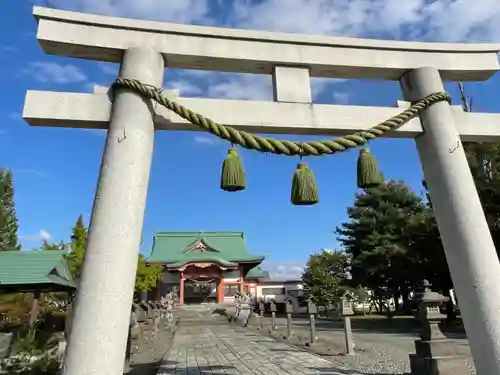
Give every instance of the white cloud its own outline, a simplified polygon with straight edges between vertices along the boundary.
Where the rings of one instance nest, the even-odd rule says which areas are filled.
[[[14,121],[20,120],[22,119],[22,115],[18,112],[14,112],[7,114],[7,118]]]
[[[39,82],[47,82],[59,84],[78,83],[87,81],[87,76],[81,69],[76,66],[69,64],[61,64],[50,62],[31,62],[28,67],[23,72],[30,75]]]
[[[300,279],[303,273],[305,267],[304,263],[292,260],[276,261],[266,261],[261,265],[262,269],[270,273],[271,278],[276,279]]]
[[[439,41],[462,41],[471,40],[494,41],[500,39],[500,3],[496,0],[483,0],[476,2],[471,6],[471,0],[404,0],[297,0],[286,2],[279,0],[266,0],[257,2],[247,1],[235,2],[229,23],[232,27],[239,27],[276,31],[343,36],[363,36],[389,38],[421,39]]]
[[[215,144],[215,141],[216,143],[215,137],[212,137],[200,135],[196,135],[193,139],[195,143],[211,146]]]
[[[45,178],[49,176],[44,172],[40,170],[31,168],[27,168],[25,169],[20,169],[16,172],[18,172],[22,174],[26,174],[38,177]]]
[[[6,45],[8,46],[4,46],[0,47],[0,49],[7,53],[12,53],[10,54],[18,53],[20,51],[19,48],[15,47],[16,46],[12,46]]]
[[[122,0],[118,1],[114,0],[50,0],[51,6],[63,9],[106,15],[124,17],[185,23],[203,23],[208,22],[207,16],[209,11],[209,0],[170,0],[166,2],[163,0]]]
[[[334,91],[333,96],[335,103],[340,104],[346,104],[348,103],[350,98],[350,94],[349,93],[341,92],[335,92]]]
[[[119,69],[119,65],[114,63],[110,63],[100,62],[98,64],[99,69],[103,72],[102,73],[109,75],[117,76],[118,74]]]
[[[47,241],[51,239],[52,237],[52,236],[49,232],[44,229],[41,229],[39,233],[40,238],[43,240],[47,240]]]
[[[254,74],[201,71],[195,70],[183,70],[179,72],[182,79],[175,82],[169,83],[167,87],[180,88],[180,94],[198,95],[201,94],[213,98],[229,99],[250,100],[272,100],[272,83],[271,76]],[[207,87],[206,91],[200,87]],[[196,82],[197,84],[191,83]]]
[[[171,81],[167,81],[166,89],[178,89],[179,91],[179,95],[184,96],[198,95],[203,93],[203,90],[198,86],[186,79],[179,79],[181,80]]]
[[[31,235],[23,235],[19,236],[20,239],[24,241],[33,242],[44,241],[49,241],[52,237],[52,236],[48,231],[44,229],[40,229],[38,233],[39,234]]]
[[[110,85],[106,85],[106,84],[93,81],[91,81],[84,84],[84,90],[91,93],[95,93],[94,92],[97,87],[107,87]]]
[[[181,96],[203,96],[214,98],[240,100],[257,100],[264,101],[273,100],[272,76],[268,75],[238,73],[216,72],[193,70],[182,70],[180,73],[181,79],[171,82],[167,81],[167,88],[178,88]],[[336,79],[314,78],[311,81],[311,88],[313,96],[313,100],[336,85],[347,81],[344,79]],[[207,88],[205,91],[203,87]]]
[[[440,41],[496,41],[500,38],[500,0],[483,0],[475,2],[472,7],[470,0],[289,0],[241,0],[237,1],[225,0],[170,0],[167,5],[163,0],[51,0],[49,5],[65,9],[116,16],[184,23],[190,23],[276,31],[339,36],[366,37],[389,39],[410,39]],[[272,100],[272,85],[270,76],[259,75],[223,73],[200,71],[189,71],[173,82],[166,80],[168,88],[178,88],[183,96],[204,96],[227,99]],[[62,83],[87,81],[85,75],[75,66],[35,62],[30,71],[38,80]],[[343,80],[314,78],[311,82],[314,99]],[[118,64],[99,63],[99,68],[104,74],[117,76]],[[335,92],[332,98],[339,103],[346,103],[349,99],[347,93]]]
[[[473,2],[469,0],[295,0],[264,0],[260,1],[246,0],[233,1],[229,0],[216,1],[204,0],[171,0],[167,3],[163,0],[52,0],[48,1],[38,0],[38,3],[48,3],[52,6],[64,9],[115,16],[183,23],[192,23],[276,31],[343,36],[372,36],[392,39],[397,38],[451,41],[479,40],[486,41],[497,41],[500,37],[500,2],[496,0],[484,0]]]

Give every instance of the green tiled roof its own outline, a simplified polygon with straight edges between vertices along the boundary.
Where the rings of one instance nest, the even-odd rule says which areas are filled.
[[[47,250],[45,251],[0,251],[0,288],[5,287],[9,288],[35,285],[41,287],[55,285],[64,287],[75,288],[76,286],[72,277],[68,269],[67,264],[64,258],[65,252],[54,250]]]
[[[264,273],[262,269],[258,266],[257,266],[250,269],[245,276],[247,278],[262,278],[264,275]]]
[[[265,257],[250,254],[247,250],[243,232],[159,232],[154,235],[154,240],[152,252],[147,262],[153,262],[166,263],[168,267],[179,267],[189,262],[197,261],[216,262],[224,266],[235,266],[240,263],[252,263],[259,264]]]

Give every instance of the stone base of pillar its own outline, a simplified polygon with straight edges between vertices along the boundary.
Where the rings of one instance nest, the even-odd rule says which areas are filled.
[[[419,357],[415,354],[409,354],[410,359],[411,375],[469,375],[470,373],[464,357],[436,357],[432,358],[426,357]]]
[[[429,341],[417,340],[415,342],[416,354],[409,354],[411,371],[411,375],[469,375],[469,369],[467,365],[465,357],[457,354],[455,348],[456,344],[453,340],[443,339]]]

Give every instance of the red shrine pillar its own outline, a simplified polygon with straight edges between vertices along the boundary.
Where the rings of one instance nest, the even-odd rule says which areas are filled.
[[[182,305],[184,304],[185,283],[185,281],[184,274],[182,273],[181,272],[180,279],[180,287],[179,300],[179,304]]]
[[[239,279],[239,292],[242,293],[244,292],[244,278],[243,267],[240,266],[239,269],[240,276]]]
[[[217,301],[219,304],[224,302],[224,282],[222,278],[221,278],[218,283],[217,288]]]

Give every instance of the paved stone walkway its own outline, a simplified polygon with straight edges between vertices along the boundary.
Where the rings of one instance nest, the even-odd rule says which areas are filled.
[[[289,375],[320,374],[329,375],[352,373],[354,372],[343,372],[337,368],[330,362],[322,358],[261,335],[256,334],[247,329],[240,327],[231,326],[226,322],[212,318],[202,324],[181,324],[175,336],[172,347],[160,367],[158,374],[211,375],[235,374],[248,375],[252,374],[267,375]]]

